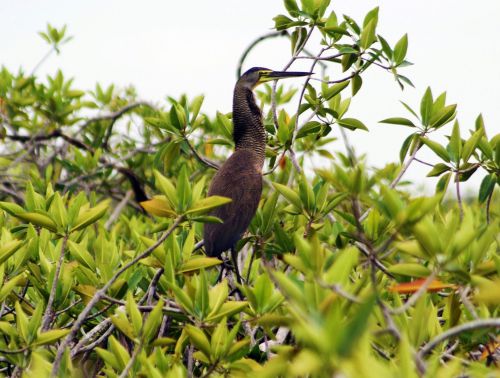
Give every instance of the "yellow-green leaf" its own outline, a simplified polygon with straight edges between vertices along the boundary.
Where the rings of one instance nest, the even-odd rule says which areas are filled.
[[[230,198],[221,196],[211,196],[200,200],[195,203],[185,214],[194,214],[198,215],[206,213],[213,209],[231,202],[232,201]]]

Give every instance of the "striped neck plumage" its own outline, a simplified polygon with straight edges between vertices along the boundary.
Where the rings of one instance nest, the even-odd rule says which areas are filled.
[[[233,100],[233,136],[236,150],[243,149],[247,149],[255,151],[257,155],[263,163],[265,158],[266,134],[263,124],[261,110],[257,105],[251,88],[236,85]]]

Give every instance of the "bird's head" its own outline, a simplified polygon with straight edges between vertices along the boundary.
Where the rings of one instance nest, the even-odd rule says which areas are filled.
[[[285,78],[296,77],[308,76],[312,74],[311,72],[275,71],[267,68],[257,67],[253,67],[244,73],[238,80],[238,84],[242,85],[251,89],[255,88],[258,85],[270,81],[277,80]]]

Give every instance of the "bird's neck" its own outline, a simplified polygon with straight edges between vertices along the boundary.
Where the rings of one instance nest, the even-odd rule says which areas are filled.
[[[252,90],[249,88],[237,86],[234,91],[233,104],[233,136],[236,150],[245,149],[254,151],[261,167],[264,163],[265,157],[266,133],[263,125],[261,109],[257,106]]]

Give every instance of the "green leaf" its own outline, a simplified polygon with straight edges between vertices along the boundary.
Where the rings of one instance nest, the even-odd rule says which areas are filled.
[[[181,213],[190,206],[191,202],[192,192],[191,183],[190,185],[189,177],[187,172],[186,165],[183,165],[178,175],[177,182],[177,191],[178,205],[178,209]]]
[[[210,267],[218,265],[222,263],[222,261],[216,258],[212,257],[194,257],[189,260],[181,265],[181,267],[176,271],[179,273],[184,273],[191,272]]]
[[[436,192],[445,192],[447,189],[451,176],[451,172],[449,172],[442,176],[441,177],[438,182],[436,186]]]
[[[275,23],[275,29],[278,30],[278,31],[287,29],[293,21],[293,20],[284,15],[278,15],[273,18],[273,20]]]
[[[420,108],[421,120],[423,125],[425,126],[429,126],[429,122],[432,114],[433,99],[432,94],[430,87],[428,87],[424,94],[421,101]]]
[[[449,171],[451,168],[445,164],[441,163],[437,163],[433,168],[427,175],[427,177],[433,177],[438,176],[445,172]]]
[[[412,127],[416,127],[416,125],[410,120],[406,118],[402,117],[391,117],[393,118],[388,118],[381,121],[379,121],[379,123],[383,123],[390,124],[407,126]]]
[[[284,3],[285,7],[290,15],[293,17],[297,17],[298,15],[299,9],[297,4],[295,0],[285,0]]]
[[[430,275],[431,271],[426,267],[421,264],[411,263],[401,263],[397,264],[393,264],[387,268],[390,273],[406,276],[415,277],[426,277]]]
[[[418,141],[418,135],[416,134],[411,134],[405,139],[401,147],[399,155],[400,161],[402,164],[406,156],[411,145],[415,138],[417,138]]]
[[[135,335],[139,335],[142,327],[142,317],[141,313],[138,308],[131,291],[127,293],[126,305],[125,307],[129,318],[133,327]]]
[[[178,199],[176,190],[174,186],[171,181],[164,176],[158,171],[154,170],[155,181],[157,186],[163,193],[170,204],[172,209],[177,209],[179,201]]]
[[[406,56],[408,44],[408,37],[406,33],[396,44],[394,50],[394,62],[396,66],[399,66],[404,60]]]
[[[491,173],[491,174],[485,176],[482,181],[480,186],[478,198],[479,202],[484,203],[491,193],[492,193],[496,183],[496,179],[495,174]]]
[[[84,265],[89,269],[94,270],[96,266],[94,257],[88,252],[86,248],[83,247],[79,244],[71,240],[67,240],[68,247],[72,257],[79,262]]]
[[[196,295],[195,293],[194,303],[196,312],[199,318],[203,319],[208,312],[209,308],[209,299],[207,279],[206,273],[204,269],[201,269],[197,278]]]
[[[338,124],[343,127],[352,130],[360,129],[368,131],[368,128],[360,121],[356,119],[352,118],[344,118],[340,120],[338,120]]]
[[[193,125],[198,115],[204,100],[204,96],[202,95],[198,95],[200,96],[195,97],[192,102],[191,105],[191,110],[192,114],[190,122],[192,126]]]
[[[130,359],[130,356],[126,349],[114,336],[110,336],[108,340],[108,350],[109,350],[113,353],[117,360],[119,365],[120,370],[123,370],[127,364]]]
[[[142,335],[143,340],[147,343],[150,343],[154,339],[160,325],[162,321],[163,315],[163,309],[164,303],[161,298],[150,313],[144,324]]]
[[[19,240],[12,240],[2,244],[0,248],[0,265],[2,264],[18,250],[23,244],[23,242]]]
[[[147,213],[161,217],[175,218],[177,215],[175,211],[172,208],[169,201],[168,202],[165,196],[154,196],[153,198],[145,201],[140,202],[140,204]]]
[[[210,318],[216,314],[226,300],[228,296],[228,289],[227,280],[223,280],[223,281],[216,285],[209,290],[209,299],[210,311],[207,317]]]
[[[189,214],[199,215],[204,214],[215,208],[216,208],[231,202],[232,201],[229,197],[215,196],[211,196],[198,201],[187,211],[185,213],[186,215]]]
[[[355,96],[358,92],[362,85],[362,79],[360,75],[356,75],[351,79],[352,91],[352,96]]]
[[[433,141],[427,138],[420,138],[420,140],[442,159],[447,162],[450,162],[450,157],[446,149],[442,146],[436,142]]]
[[[229,302],[225,302],[221,307],[217,313],[213,315],[206,318],[206,321],[215,321],[224,317],[229,317],[244,310],[248,306],[248,302],[244,301],[231,301]]]
[[[26,222],[28,222],[36,226],[42,227],[48,229],[49,231],[56,232],[57,230],[57,226],[55,222],[48,216],[43,214],[32,212],[25,212],[23,213],[19,213],[15,216]]]
[[[461,155],[462,159],[464,163],[468,162],[469,159],[478,145],[479,141],[484,134],[484,130],[485,129],[481,128],[477,130],[471,135],[471,136],[464,144]]]
[[[419,119],[419,118],[416,112],[408,105],[405,102],[401,101],[399,102],[414,116],[418,119]]]
[[[276,190],[298,209],[301,210],[302,208],[302,203],[299,196],[295,191],[284,185],[277,183],[272,182],[272,184],[275,189]]]
[[[373,20],[375,20],[376,23],[378,20],[379,8],[378,6],[374,8],[367,13],[363,21],[363,27],[365,27]]]
[[[16,216],[17,214],[24,213],[25,211],[22,207],[14,203],[6,202],[0,202],[0,208],[5,211],[11,215]]]
[[[105,215],[110,203],[110,200],[104,200],[94,207],[93,208],[84,210],[80,212],[75,222],[75,225],[69,230],[72,232],[80,230],[95,222]]]
[[[376,40],[376,32],[377,20],[378,19],[374,18],[364,27],[363,28],[360,39],[360,45],[363,50],[365,50],[373,44]]]
[[[203,331],[189,324],[187,324],[184,328],[189,338],[195,347],[202,352],[209,358],[211,354],[210,351],[210,343],[207,337]]]
[[[345,81],[343,82],[334,84],[326,89],[323,96],[325,100],[329,100],[334,97],[342,91],[349,85],[349,81]]]
[[[212,335],[211,340],[211,355],[214,361],[218,360],[227,352],[226,346],[226,342],[228,337],[227,322],[225,316],[217,325]]]
[[[387,58],[389,59],[387,60],[392,60],[393,56],[393,52],[389,44],[388,43],[382,36],[379,35],[377,36],[382,47],[382,50]]]
[[[346,357],[350,356],[354,347],[369,325],[369,319],[372,314],[373,308],[376,302],[376,297],[373,295],[361,305],[350,319],[349,323],[340,329],[340,334],[336,343],[337,347],[337,351],[341,357]]]
[[[26,315],[18,301],[15,302],[16,317],[17,329],[18,333],[26,343],[30,343],[31,341],[29,337],[28,325],[29,323],[28,319]]]
[[[32,344],[34,346],[39,346],[43,345],[50,344],[62,338],[67,335],[70,331],[69,329],[54,329],[42,333],[38,336]]]
[[[114,326],[119,330],[131,340],[135,340],[135,339],[138,335],[136,334],[133,326],[123,311],[117,311],[115,314],[110,317],[110,319]]]
[[[432,116],[429,122],[431,128],[438,128],[449,122],[455,117],[457,104],[455,104],[451,105],[445,106],[441,108],[434,114]]]
[[[461,142],[462,144],[459,125],[457,121],[456,120],[453,128],[452,133],[452,134],[450,138],[449,147],[448,149],[451,160],[457,164],[459,162],[461,154]]]
[[[7,296],[11,294],[15,287],[22,285],[26,280],[26,276],[25,273],[21,273],[14,277],[13,277],[6,282],[3,283],[0,289],[0,302],[3,302]]]

